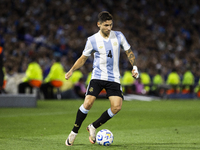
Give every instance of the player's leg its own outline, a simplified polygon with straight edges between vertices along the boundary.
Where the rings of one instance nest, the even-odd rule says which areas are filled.
[[[99,127],[105,123],[121,110],[122,103],[123,99],[123,97],[120,84],[116,83],[108,82],[104,85],[106,85],[107,96],[109,97],[111,107],[109,109],[102,113],[102,115],[94,122],[90,125],[87,127],[89,127],[93,130],[95,130]],[[94,139],[94,141],[93,142],[90,140],[91,143],[95,143],[95,136],[94,134],[91,139]]]
[[[102,90],[103,89],[103,85],[102,87],[103,83],[102,80],[92,80],[90,83],[89,87],[87,91],[88,96],[91,95],[97,97]],[[87,129],[89,133],[89,140],[93,145],[96,141],[96,130],[92,124],[91,124],[89,125],[88,125]],[[93,102],[92,104],[90,100],[89,103],[86,101],[85,100],[84,107],[88,107],[89,110],[93,104]]]
[[[97,96],[100,92],[102,89],[100,85],[99,87],[98,80],[96,83],[96,80],[91,80],[91,81],[87,89],[86,96],[84,102],[79,109],[77,113],[76,119],[74,127],[72,131],[76,133],[78,133],[78,131],[82,123],[86,117],[88,112],[91,108],[92,107],[95,100]],[[93,90],[94,89],[96,90]]]
[[[96,98],[95,96],[87,95],[85,98],[84,102],[79,108],[77,112],[75,123],[73,128],[67,139],[65,143],[68,146],[72,146],[77,134],[78,134],[78,132],[82,124],[82,123],[85,119],[87,115],[87,114],[92,106]]]
[[[111,108],[110,108],[104,112],[103,113],[96,121],[92,123],[95,128],[97,128],[104,124],[105,123],[114,116],[121,110],[122,102],[122,98],[118,96],[110,96],[109,99],[110,100]]]
[[[78,110],[75,123],[73,128],[72,131],[76,133],[78,133],[78,129],[79,130],[82,123],[86,117],[88,112],[91,108],[96,98],[96,97],[91,95],[87,95],[85,98],[84,102],[80,107]]]
[[[78,110],[75,123],[73,128],[65,143],[67,146],[71,146],[73,143],[77,134],[79,129],[80,129],[82,123],[86,117],[88,112],[91,108],[97,96],[100,92],[103,89],[98,85],[100,84],[97,84],[95,80],[91,80],[86,93],[87,97],[86,95],[84,102],[80,107]],[[94,91],[92,90],[95,89]],[[70,138],[71,137],[73,138]]]
[[[121,97],[117,96],[110,96],[109,98],[111,106],[111,112],[115,115],[116,114],[121,110],[122,104],[123,99]]]
[[[96,141],[96,129],[105,123],[114,116],[121,110],[122,102],[122,98],[118,96],[110,96],[109,98],[111,106],[111,108],[110,108],[104,112],[102,114],[98,119],[87,127],[87,130],[91,132],[90,133],[89,139],[92,144],[94,144]]]
[[[111,107],[102,114],[99,119],[97,119],[94,123],[93,121],[93,125],[96,129],[97,128],[106,122],[113,117],[116,113],[120,111],[121,109],[123,98],[122,89],[120,84],[119,83],[111,82],[106,82],[105,86],[106,92],[107,90],[107,95],[110,101],[110,105]]]

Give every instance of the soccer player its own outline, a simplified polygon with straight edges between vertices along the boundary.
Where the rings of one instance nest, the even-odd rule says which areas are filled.
[[[73,72],[83,66],[89,56],[94,52],[94,58],[92,75],[91,80],[87,88],[86,95],[84,102],[79,108],[77,114],[74,126],[65,143],[68,146],[72,146],[80,128],[82,123],[86,117],[88,112],[91,108],[96,98],[103,88],[106,90],[108,97],[110,101],[110,108],[104,112],[102,114],[98,119],[89,125],[88,125],[87,129],[89,132],[89,140],[93,145],[96,141],[96,129],[106,122],[118,113],[121,109],[123,98],[122,90],[120,82],[119,63],[120,45],[123,48],[132,66],[133,66],[132,75],[134,78],[138,78],[139,74],[137,68],[134,63],[135,57],[131,49],[129,44],[124,36],[121,32],[111,30],[113,25],[112,15],[108,11],[99,12],[97,25],[100,30],[96,33],[88,38],[84,49],[82,54],[78,60],[74,64],[70,70],[65,74],[65,79],[69,79]]]

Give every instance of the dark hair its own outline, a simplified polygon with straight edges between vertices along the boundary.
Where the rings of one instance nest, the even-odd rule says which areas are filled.
[[[57,62],[60,62],[60,58],[61,57],[57,56],[55,58],[54,56],[54,60]]]
[[[107,21],[108,20],[112,20],[113,19],[112,15],[108,12],[107,11],[103,11],[99,13],[98,16],[98,22],[102,22],[100,23]]]
[[[178,69],[174,68],[173,67],[172,72],[177,72],[177,70]]]

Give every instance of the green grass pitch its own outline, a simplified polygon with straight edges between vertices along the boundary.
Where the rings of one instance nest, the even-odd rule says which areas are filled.
[[[74,150],[99,150],[103,149],[116,150],[126,149],[135,150],[189,150],[200,149],[200,100],[166,100],[146,102],[138,101],[124,101],[123,103],[122,110],[113,118],[96,130],[98,131],[106,128],[112,131],[114,135],[114,141],[112,145],[107,147],[96,144],[91,144],[88,139],[89,134],[86,129],[87,125],[97,119],[101,114],[104,111],[110,107],[109,100],[105,100],[97,99],[89,112],[87,117],[83,123],[78,135],[72,147],[65,146],[65,141],[73,126],[77,110],[84,100],[65,100],[57,101],[59,100],[45,101],[39,100],[37,103],[37,108],[0,108],[0,150],[67,150],[65,149]]]

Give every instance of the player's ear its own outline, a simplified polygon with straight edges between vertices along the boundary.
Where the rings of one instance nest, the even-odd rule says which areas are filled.
[[[97,26],[100,27],[100,22],[97,22]]]

